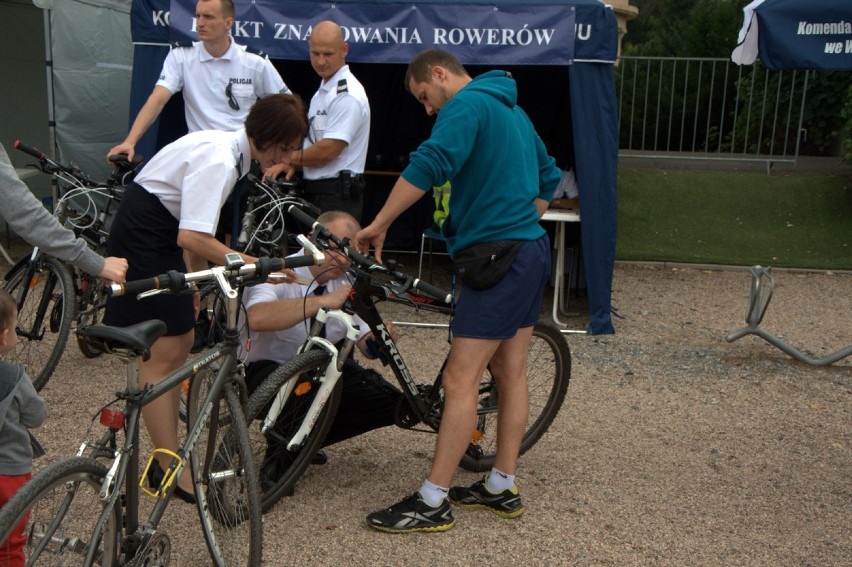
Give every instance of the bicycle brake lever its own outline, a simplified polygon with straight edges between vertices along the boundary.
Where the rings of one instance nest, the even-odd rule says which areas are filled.
[[[317,247],[312,241],[302,234],[297,234],[296,239],[302,247],[309,251],[310,253],[315,255],[320,253],[320,251]]]

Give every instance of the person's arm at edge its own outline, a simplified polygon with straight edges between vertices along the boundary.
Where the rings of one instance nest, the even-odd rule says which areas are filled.
[[[36,391],[29,378],[22,369],[17,393],[19,397],[20,413],[21,424],[27,428],[35,428],[42,425],[47,415],[47,407],[45,402]]]
[[[0,210],[0,214],[6,221],[11,229],[32,245],[40,247],[48,254],[70,263],[90,274],[100,274],[105,268],[105,259],[90,249],[84,240],[75,236],[73,232],[61,226],[55,218],[30,191],[17,175],[4,148],[0,144]]]
[[[135,152],[135,145],[157,118],[172,95],[171,91],[160,85],[156,85],[146,102],[140,110],[128,134],[122,143],[110,149],[107,156],[120,153],[127,153],[129,159],[132,159]]]

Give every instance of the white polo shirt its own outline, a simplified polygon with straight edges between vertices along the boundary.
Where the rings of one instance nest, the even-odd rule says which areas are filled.
[[[142,169],[134,181],[151,193],[156,195],[165,207],[179,222],[179,228],[215,235],[221,208],[239,178],[249,171],[251,157],[249,141],[244,128],[234,132],[218,131],[205,131],[190,133],[161,149]]]
[[[193,42],[191,46],[172,48],[165,59],[160,78],[156,84],[167,89],[173,94],[182,90],[185,102],[185,115],[189,132],[204,130],[226,130],[233,131],[242,128],[251,107],[258,98],[271,94],[291,92],[267,57],[247,51],[245,46],[238,45],[231,39],[230,47],[225,54],[217,58],[210,55],[201,42]],[[238,109],[230,107],[226,89],[231,84],[231,94]]]
[[[247,363],[263,360],[272,360],[280,364],[294,357],[307,338],[309,330],[310,321],[305,321],[290,328],[278,331],[250,332],[246,324],[240,324],[241,332],[239,358]],[[303,299],[317,287],[314,282],[310,286],[295,283],[291,284],[262,284],[246,288],[243,295],[243,301],[247,309],[257,304],[287,299]],[[345,326],[339,321],[330,318],[326,325],[325,337],[334,344],[345,338],[346,332]],[[326,294],[349,282],[344,276],[326,283]],[[298,267],[293,271],[307,280],[312,280],[313,276],[307,267]],[[369,326],[358,317],[354,316],[355,322],[361,330],[359,338],[369,332]],[[250,349],[246,350],[247,342],[251,338]],[[305,254],[303,250],[291,256]]]
[[[327,81],[321,83],[319,88],[312,98],[308,114],[310,126],[304,145],[306,149],[323,138],[341,140],[349,144],[337,157],[320,167],[303,167],[304,179],[314,180],[335,177],[342,171],[347,170],[357,173],[364,173],[370,130],[370,108],[365,89],[349,70],[348,65],[344,65]]]

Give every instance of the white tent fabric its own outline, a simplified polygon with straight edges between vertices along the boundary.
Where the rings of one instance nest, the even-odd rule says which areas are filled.
[[[133,49],[130,39],[130,16],[131,0],[34,0],[35,5],[48,10],[46,35],[48,48],[46,58],[52,63],[48,89],[52,94],[52,107],[49,112],[55,131],[55,140],[60,160],[74,162],[96,179],[107,177],[109,170],[104,158],[109,148],[124,139],[127,129],[132,67]]]
[[[754,16],[754,9],[766,0],[755,0],[743,8],[744,16],[744,23],[738,35],[738,45],[733,51],[731,57],[732,61],[739,65],[749,65],[754,63],[758,55],[758,42],[759,30],[758,21]]]

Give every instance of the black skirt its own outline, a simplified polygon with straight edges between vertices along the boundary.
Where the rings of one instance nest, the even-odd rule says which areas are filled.
[[[107,252],[109,256],[125,257],[129,264],[126,279],[130,281],[151,277],[173,270],[186,272],[183,251],[177,244],[178,222],[156,197],[136,183],[131,183],[127,189],[111,226]],[[111,297],[107,302],[103,321],[105,325],[126,326],[152,319],[162,320],[167,326],[167,336],[183,335],[194,328],[194,313],[192,295],[159,294],[139,300],[134,296]]]

